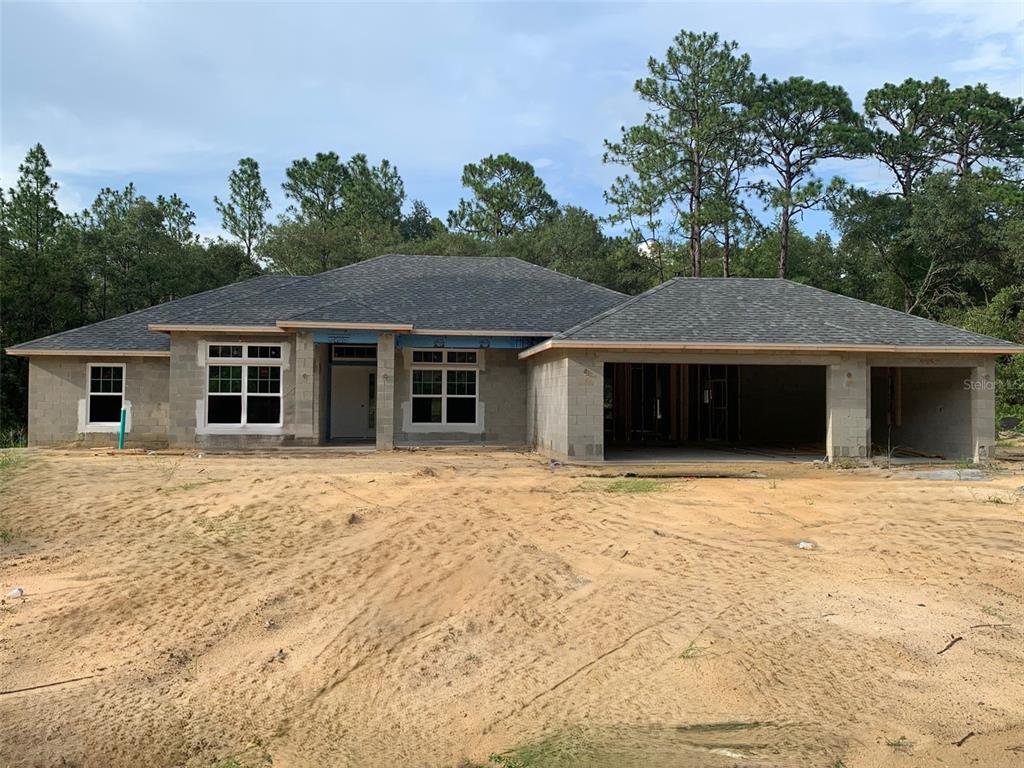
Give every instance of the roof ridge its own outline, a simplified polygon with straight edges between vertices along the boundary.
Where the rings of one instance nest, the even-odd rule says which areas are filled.
[[[403,255],[390,253],[388,254],[382,254],[366,259],[356,261],[311,275],[306,275],[301,277],[314,277],[321,276],[345,270],[355,266],[364,264],[381,259],[388,256]]]
[[[229,283],[203,291],[129,312],[89,323],[85,325],[68,329],[18,343],[6,348],[15,349],[27,344],[60,337],[70,333],[80,331],[111,322],[127,318],[201,296],[214,293],[223,289],[267,278],[290,277],[285,275],[269,274],[261,274],[237,282]]]
[[[654,294],[680,279],[679,277],[674,277],[642,293],[632,297],[623,302],[612,307],[562,332],[556,334],[554,338],[566,338],[571,334],[579,331],[636,303],[642,299]]]
[[[982,339],[1011,343],[1015,343],[1004,339],[980,333],[939,321],[913,314],[880,304],[876,304],[862,299],[834,292],[806,283],[802,283],[786,278],[779,278],[783,281],[792,285],[839,297],[843,299],[873,308],[874,310],[881,309],[887,312],[896,314],[917,321],[921,321],[925,323],[955,329]]]
[[[183,323],[180,320],[185,320],[204,310],[197,309],[180,316],[179,320],[175,324],[187,325],[187,322]],[[223,306],[228,306],[237,304],[244,299],[250,298],[248,297],[240,297],[227,302]],[[294,279],[307,282],[315,276],[292,276],[286,276]],[[285,286],[277,286],[264,293],[264,295],[272,293],[284,287]]]
[[[566,279],[574,280],[619,296],[628,296],[628,295],[607,287],[585,280],[576,276],[569,275],[539,264],[533,263],[515,256],[502,256],[493,258],[500,258],[512,260],[537,268]],[[467,257],[470,258],[480,258],[478,257]]]

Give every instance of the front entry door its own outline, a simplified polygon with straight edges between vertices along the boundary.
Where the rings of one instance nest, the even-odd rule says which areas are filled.
[[[332,439],[367,439],[375,436],[375,368],[366,366],[334,365],[331,371],[331,419],[330,430]]]

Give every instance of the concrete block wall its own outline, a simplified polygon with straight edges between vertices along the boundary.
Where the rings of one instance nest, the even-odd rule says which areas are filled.
[[[551,352],[528,358],[527,379],[527,442],[541,453],[558,458],[568,458],[568,415],[569,411],[568,394],[568,360],[566,356]]]
[[[603,460],[604,448],[604,397],[603,364],[595,353],[576,352],[567,359],[568,437],[567,451],[569,458],[580,460]]]
[[[395,378],[396,358],[395,335],[391,333],[380,333],[377,342],[376,403],[376,446],[378,450],[393,450],[395,443]]]
[[[842,355],[838,361],[828,366],[826,373],[826,450],[829,460],[842,459],[869,459],[871,450],[870,419],[870,380],[866,354],[854,355]]]
[[[171,445],[186,447],[198,446],[225,449],[285,445],[316,445],[319,441],[314,405],[318,398],[319,385],[314,368],[315,355],[311,336],[299,341],[294,334],[225,334],[173,332],[171,337],[170,380],[170,420],[168,436]],[[262,432],[232,433],[206,432],[204,411],[207,370],[205,362],[206,346],[209,342],[225,344],[238,343],[270,343],[283,345],[282,358],[283,425],[279,428],[268,428]]]
[[[891,428],[891,440],[894,447],[910,448],[930,455],[934,453],[951,460],[974,460],[975,450],[972,428],[972,393],[967,385],[971,378],[972,368],[926,367],[905,367],[900,369],[901,381],[901,423]],[[888,427],[880,422],[876,426],[879,434],[873,434],[874,442],[884,446],[889,442]]]
[[[411,431],[406,428],[411,422],[411,361],[408,349],[401,349],[396,356],[394,414],[396,444],[403,445],[486,443],[521,446],[527,444],[527,363],[518,359],[518,350],[500,349],[486,349],[481,351],[481,366],[478,370],[478,415],[482,420],[482,426],[474,431],[463,431],[456,428],[434,431]]]
[[[294,337],[294,388],[292,412],[292,424],[295,439],[311,443],[319,442],[318,409],[320,380],[318,374],[318,363],[315,346],[312,335],[307,332],[297,332]]]
[[[902,397],[902,426],[894,431],[893,443],[928,452],[940,453],[948,459],[959,460],[966,459],[983,463],[992,458],[996,440],[995,409],[995,361],[992,357],[976,355],[942,355],[924,356],[887,354],[869,356],[868,361],[871,367],[900,369]],[[886,434],[874,435],[876,443],[885,443]],[[886,428],[879,417],[878,430]]]
[[[970,369],[970,381],[965,383],[969,389],[973,460],[977,462],[983,463],[993,458],[996,442],[995,403],[995,361],[990,358],[980,362],[980,364]]]
[[[29,366],[28,442],[32,446],[40,446],[79,443],[85,445],[117,445],[117,432],[84,432],[85,399],[87,395],[88,363],[125,364],[124,399],[130,411],[129,429],[126,433],[126,446],[160,447],[168,444],[169,410],[169,359],[160,357],[126,357],[122,358],[75,356],[64,357],[39,356],[31,358]]]

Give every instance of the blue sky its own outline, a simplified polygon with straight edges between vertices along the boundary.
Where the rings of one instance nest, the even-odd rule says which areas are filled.
[[[86,208],[100,188],[134,182],[145,195],[179,193],[197,212],[199,232],[212,236],[221,231],[211,197],[225,194],[226,176],[242,155],[258,159],[277,214],[286,206],[279,186],[290,160],[320,151],[364,152],[375,162],[385,156],[399,167],[410,198],[421,198],[442,219],[463,193],[459,179],[463,164],[505,150],[532,162],[556,199],[607,214],[602,194],[618,170],[602,163],[602,141],[643,117],[644,107],[631,90],[649,55],[661,56],[678,30],[718,31],[752,56],[754,71],[781,78],[797,74],[842,84],[859,107],[866,90],[887,81],[942,76],[956,84],[984,82],[1007,95],[1024,96],[1024,2],[803,3],[539,4],[459,4],[89,3],[3,3],[1,7],[0,184],[11,186],[27,147],[40,140],[51,156],[64,210]],[[872,162],[836,162],[821,167],[824,178],[838,172],[856,183],[879,187],[887,178]],[[812,213],[802,226],[811,231],[828,226],[825,215]]]

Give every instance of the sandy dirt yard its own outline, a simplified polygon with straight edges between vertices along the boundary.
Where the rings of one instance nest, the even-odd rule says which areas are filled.
[[[25,452],[0,474],[0,588],[26,590],[0,607],[0,766],[384,766],[548,768],[555,766],[846,766],[1018,766],[1024,764],[1024,530],[1021,474],[1006,469],[980,481],[922,479],[909,470],[841,471],[787,464],[742,465],[765,477],[630,479],[594,477],[594,468],[552,467],[535,455],[506,452],[422,451],[389,454],[123,455],[77,450]]]

